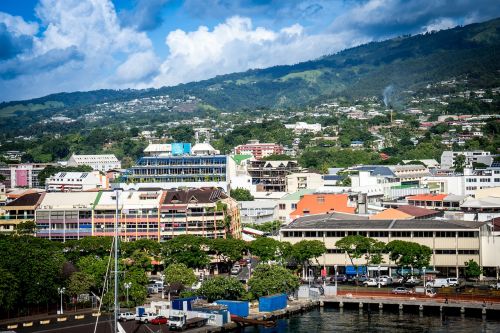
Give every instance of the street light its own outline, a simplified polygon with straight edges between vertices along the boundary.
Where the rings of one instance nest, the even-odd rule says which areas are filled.
[[[159,274],[159,275],[161,279],[162,283],[162,287],[161,298],[164,299],[164,284],[165,286],[164,279],[165,275],[162,273]]]
[[[380,273],[381,267],[382,266],[378,265],[378,288],[381,288],[381,282]]]
[[[60,295],[61,306],[60,309],[60,314],[63,314],[63,295],[65,291],[65,287],[60,287],[59,289],[58,287],[58,292]]]
[[[422,267],[423,272],[424,288],[426,287],[426,267]]]
[[[335,264],[334,266],[335,274],[335,292],[337,295],[337,283],[338,269],[337,271],[338,265]]]
[[[126,290],[126,297],[127,307],[129,307],[129,289],[130,289],[132,284],[130,283],[132,282],[128,282],[124,283],[124,286]]]

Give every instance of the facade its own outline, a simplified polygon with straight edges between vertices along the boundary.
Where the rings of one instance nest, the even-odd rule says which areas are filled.
[[[500,196],[484,196],[486,197],[476,198],[468,197],[461,205],[461,209],[464,215],[465,220],[477,221],[482,222],[491,220],[500,217]]]
[[[289,193],[293,193],[303,189],[316,189],[322,187],[324,184],[324,180],[322,175],[317,173],[305,172],[300,173],[294,173],[286,176],[286,191]]]
[[[467,167],[472,167],[474,163],[482,163],[488,166],[492,165],[493,159],[490,152],[478,150],[479,151],[468,151],[460,152],[448,151],[444,151],[441,156],[441,169],[453,169],[454,167],[455,158],[459,155],[464,155],[466,158],[466,163],[465,161]]]
[[[36,211],[35,219],[37,226],[37,237],[60,241],[64,241],[92,236],[92,219],[94,202],[99,194],[98,192],[81,192],[77,193],[45,193],[42,200]]]
[[[292,129],[295,133],[299,134],[304,132],[315,133],[321,132],[322,128],[321,124],[317,123],[309,124],[305,122],[297,122],[294,124],[285,124],[285,128],[290,129]]]
[[[483,266],[482,259],[488,253],[483,253],[480,246],[482,238],[488,235],[483,223],[460,221],[419,220],[373,220],[369,221],[351,220],[335,220],[326,214],[319,216],[308,216],[300,218],[280,230],[280,239],[293,244],[305,239],[323,241],[327,249],[327,253],[318,259],[320,266],[325,266],[329,274],[333,274],[333,266],[338,264],[340,272],[344,272],[351,263],[347,255],[335,247],[335,242],[348,235],[361,235],[373,238],[386,243],[395,240],[411,241],[430,247],[433,251],[430,262],[433,270],[438,270],[442,276],[464,276],[465,263],[472,259]],[[390,275],[396,268],[395,264],[384,254],[384,270],[388,270]],[[366,265],[366,260],[362,258],[354,261],[354,265]],[[495,267],[500,263],[497,259]]]
[[[422,178],[430,175],[428,168],[420,164],[410,164],[408,165],[398,165],[388,166],[393,172],[399,180],[402,185],[416,185],[416,186],[420,185]]]
[[[171,144],[149,144],[144,150],[145,157],[146,156],[166,156],[171,155],[172,151],[172,149]]]
[[[147,239],[163,241],[185,233],[208,238],[225,238],[231,235],[236,238],[241,238],[241,226],[238,205],[236,201],[226,196],[220,188],[199,188],[194,189],[165,191],[158,189],[150,189],[139,191],[112,191],[38,194],[30,196],[29,207],[25,205],[26,198],[22,197],[12,204],[5,218],[0,219],[0,225],[9,223],[9,231],[13,230],[15,224],[28,219],[35,220],[37,225],[37,237],[60,241],[65,241],[90,236],[114,236],[117,209],[118,210],[119,236],[124,241],[131,241],[139,239]]]
[[[179,235],[186,234],[210,238],[226,238],[230,233],[236,238],[241,238],[241,225],[237,201],[229,197],[222,191],[216,188],[199,188],[197,189],[165,191],[161,199],[159,220],[161,229],[160,236],[161,241],[167,240]]]
[[[2,207],[6,214],[0,216],[0,233],[8,233],[13,232],[18,224],[24,222],[31,221],[35,221],[35,212],[42,200],[46,193],[40,193],[36,192],[34,193],[28,193],[23,195]]]
[[[239,201],[240,208],[241,224],[260,224],[273,221],[278,220],[278,203],[273,200],[260,200],[256,201]]]
[[[300,173],[302,169],[297,162],[292,160],[286,161],[269,161],[256,160],[248,162],[247,171],[252,178],[252,185],[256,186],[257,191],[264,192],[286,192],[286,177],[291,174],[296,173]]]
[[[257,140],[250,140],[249,143],[235,147],[235,154],[244,155],[249,155],[247,154],[253,155],[255,159],[260,160],[267,156],[284,154],[284,150],[283,146],[278,144],[272,143],[261,143]]]
[[[92,167],[93,170],[105,172],[111,169],[121,169],[121,162],[117,159],[115,155],[111,154],[93,155],[79,155],[73,154],[67,162],[67,166],[77,166],[86,165]]]
[[[314,194],[307,194],[303,195],[297,204],[297,208],[292,212],[290,214],[290,218],[293,220],[299,217],[309,215],[327,214],[336,212],[352,214],[356,212],[355,206],[350,203],[348,194],[330,194],[316,193]]]
[[[283,223],[288,224],[291,220],[290,216],[291,212],[297,210],[297,203],[299,202],[303,195],[310,194],[314,193],[315,190],[311,189],[303,189],[290,194],[288,194],[277,200],[278,204],[278,219]]]
[[[104,189],[108,188],[108,179],[105,175],[101,175],[97,170],[93,172],[59,172],[46,180],[46,189],[50,192],[77,192],[95,189]]]
[[[53,164],[30,163],[28,164],[15,164],[0,166],[0,174],[5,177],[3,184],[8,188],[40,188],[44,187],[39,183],[38,174],[48,166]]]
[[[203,156],[183,155],[173,156],[143,157],[138,160],[135,166],[131,167],[125,176],[129,182],[136,183],[147,183],[154,187],[156,183],[172,184],[172,187],[179,187],[183,186],[187,187],[204,186],[211,184],[216,184],[227,189],[228,179],[227,156],[223,155],[209,155]]]

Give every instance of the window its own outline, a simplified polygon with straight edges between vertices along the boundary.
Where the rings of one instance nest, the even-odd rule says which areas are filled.
[[[326,233],[326,237],[330,237],[343,238],[345,236],[345,232],[343,231],[327,231]]]
[[[431,231],[416,231],[418,232],[413,232],[413,236],[416,237],[428,238],[432,238],[433,236],[433,232]]]
[[[387,237],[389,236],[389,232],[385,231],[370,231],[369,237]]]
[[[327,249],[327,253],[332,254],[340,254],[345,253],[340,249]]]
[[[306,231],[305,233],[305,237],[310,238],[318,237],[317,236],[317,232],[315,231]]]
[[[456,254],[456,250],[454,249],[437,249],[439,250],[435,250],[434,253],[437,254],[454,255]]]
[[[458,254],[467,255],[479,255],[479,250],[471,249],[461,249],[463,250],[458,250]]]
[[[448,232],[440,231],[438,232],[436,232],[436,237],[443,238],[455,238],[455,232],[451,232],[447,231]]]
[[[292,203],[291,206],[291,207],[294,211],[297,207],[297,204],[296,203]]]
[[[279,210],[285,210],[286,208],[286,204],[279,204]]]
[[[318,196],[317,198],[317,202],[320,203],[324,203],[325,199],[324,196]]]
[[[478,232],[468,231],[464,232],[458,232],[458,237],[463,238],[471,238],[478,237]]]
[[[298,238],[302,237],[302,232],[300,231],[285,231],[284,233],[283,231],[283,236],[286,237],[294,237]]]
[[[411,236],[411,232],[409,231],[395,231],[391,232],[391,237],[408,238],[412,237]]]

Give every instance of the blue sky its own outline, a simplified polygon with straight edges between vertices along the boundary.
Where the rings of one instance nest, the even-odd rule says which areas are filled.
[[[0,0],[0,101],[20,100],[65,91],[81,91],[105,88],[119,89],[157,87],[206,79],[217,75],[309,60],[367,42],[410,33],[414,34],[488,20],[500,16],[500,7],[495,0],[336,0],[148,0]]]

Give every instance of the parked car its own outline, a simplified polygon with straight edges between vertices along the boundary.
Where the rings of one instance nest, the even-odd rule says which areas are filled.
[[[420,284],[422,281],[419,279],[412,276],[413,277],[408,278],[404,283],[406,285],[414,285],[412,286]]]
[[[393,283],[396,284],[402,284],[404,281],[404,277],[400,276],[396,276],[398,277],[393,277]]]
[[[395,294],[411,294],[412,292],[412,290],[404,287],[397,287],[393,289],[392,288],[392,293]]]
[[[380,282],[381,286],[385,286],[392,285],[393,283],[393,281],[391,277],[387,276],[382,276],[377,280]]]
[[[125,313],[120,313],[119,316],[118,320],[123,321],[134,320],[135,318],[135,313],[129,312],[123,312]]]
[[[500,282],[496,282],[496,283],[490,285],[490,288],[493,289],[500,290]]]
[[[239,274],[241,270],[241,266],[239,264],[235,264],[232,268],[231,270],[231,274],[234,275],[235,275]]]
[[[449,286],[458,286],[459,284],[459,279],[457,278],[448,278],[448,282]]]
[[[346,275],[344,274],[339,274],[332,276],[331,281],[334,282],[335,282],[336,279],[337,281],[338,282],[342,282],[342,283],[347,281],[348,279]]]
[[[363,285],[367,287],[370,286],[378,286],[378,282],[377,279],[373,278],[369,278],[369,279],[363,282]]]
[[[151,320],[151,324],[156,325],[164,325],[168,323],[168,318],[167,318],[164,316],[158,316]]]
[[[140,316],[135,315],[135,320],[144,323],[148,323],[152,321],[157,315],[152,313],[145,313]]]
[[[238,262],[241,267],[243,267],[247,266],[248,262],[247,263],[247,259],[243,259],[245,258],[241,259],[240,258],[239,262]]]
[[[428,287],[439,288],[454,286],[458,285],[458,280],[455,278],[438,278],[427,282],[426,286]]]

